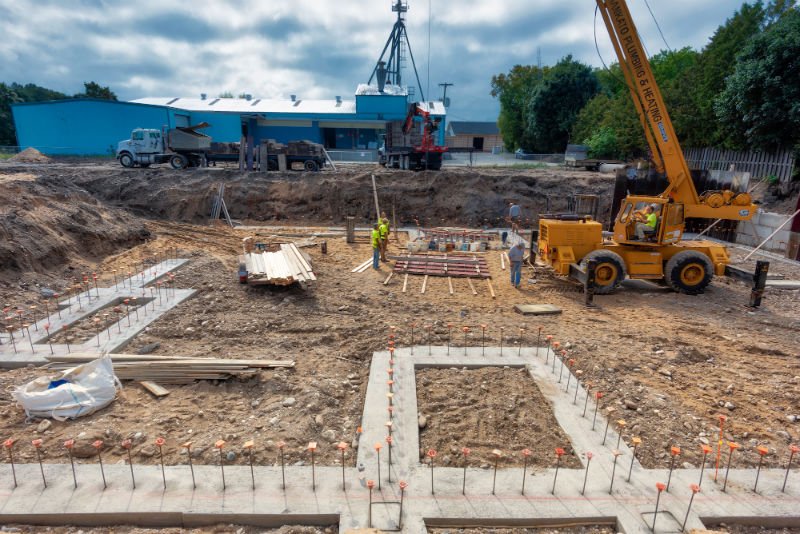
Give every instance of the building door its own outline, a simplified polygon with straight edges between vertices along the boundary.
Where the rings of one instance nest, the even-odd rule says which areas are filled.
[[[473,149],[481,151],[483,151],[484,147],[484,138],[482,137],[473,137]]]

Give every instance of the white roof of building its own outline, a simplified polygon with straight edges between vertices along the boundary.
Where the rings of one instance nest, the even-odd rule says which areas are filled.
[[[162,106],[178,109],[197,112],[201,111],[247,113],[291,113],[314,114],[356,114],[356,102],[352,100],[343,100],[339,103],[335,100],[304,100],[299,98],[295,101],[287,100],[263,99],[254,98],[250,100],[235,98],[205,98],[150,97],[130,101],[134,103]]]
[[[443,116],[446,115],[446,109],[443,102],[439,101],[426,101],[424,102],[419,102],[419,106],[424,110],[428,112],[433,115]]]
[[[389,84],[385,84],[383,93],[380,92],[377,85],[358,84],[355,95],[379,96],[379,95],[402,96],[406,96],[409,94],[406,87]]]

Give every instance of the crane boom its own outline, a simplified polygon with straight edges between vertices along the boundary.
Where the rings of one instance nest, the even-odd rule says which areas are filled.
[[[665,171],[669,185],[666,190],[659,196],[684,205],[685,217],[699,217],[741,220],[748,220],[755,214],[756,206],[747,198],[734,205],[729,204],[733,195],[702,196],[698,195],[671,120],[630,12],[625,0],[595,0],[606,26],[642,125],[657,168],[660,172]]]

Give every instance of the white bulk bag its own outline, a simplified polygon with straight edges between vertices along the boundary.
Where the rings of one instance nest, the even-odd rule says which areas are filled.
[[[72,419],[93,413],[106,406],[114,400],[117,390],[121,385],[114,373],[111,359],[107,355],[103,357],[56,374],[38,378],[20,387],[15,388],[12,393],[13,398],[21,405],[29,417],[52,418],[58,420]]]

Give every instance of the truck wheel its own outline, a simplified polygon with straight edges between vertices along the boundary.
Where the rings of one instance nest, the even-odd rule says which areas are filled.
[[[304,163],[304,169],[307,171],[311,172],[315,172],[319,170],[319,166],[316,161],[312,160],[306,160]]]
[[[128,168],[132,168],[133,167],[135,163],[133,158],[131,154],[127,153],[123,153],[119,158],[120,164],[124,167]]]
[[[709,285],[713,276],[713,266],[710,260],[705,254],[691,250],[685,250],[676,254],[667,262],[665,270],[665,282],[676,292],[692,295],[703,293],[705,288]]]
[[[279,166],[277,161],[269,159],[267,163],[267,167],[268,171],[275,171],[279,170]]]
[[[581,266],[586,269],[589,260],[596,260],[595,277],[594,290],[595,294],[608,294],[614,291],[626,278],[626,271],[624,261],[620,255],[612,251],[604,250],[595,250],[586,255],[581,262]]]
[[[172,168],[175,169],[183,169],[188,165],[188,161],[186,157],[177,153],[176,155],[171,156],[169,161]]]

